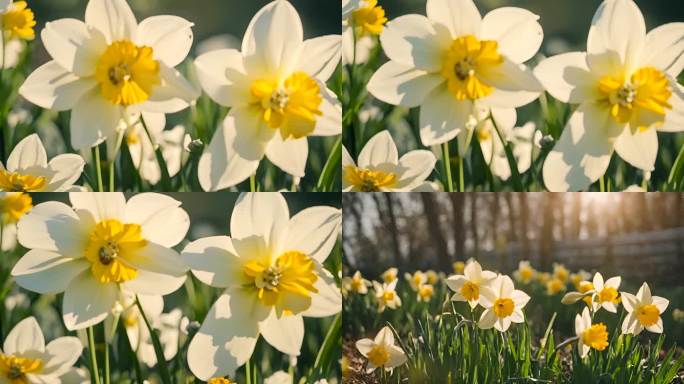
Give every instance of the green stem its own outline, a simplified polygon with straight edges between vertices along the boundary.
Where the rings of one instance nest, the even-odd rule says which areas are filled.
[[[599,180],[600,193],[601,192],[605,192],[605,181],[604,176],[601,176]]]
[[[162,153],[161,149],[155,141],[151,135],[144,118],[143,115],[140,115],[140,121],[143,127],[150,142],[153,146],[155,151],[155,157],[159,168],[161,173],[161,184],[164,191],[171,191],[171,182],[168,167]]]
[[[452,179],[450,159],[449,150],[449,144],[450,143],[446,142],[442,144],[442,153],[445,176],[445,187],[447,190],[447,192],[453,192],[453,183]]]
[[[109,163],[109,191],[114,193],[115,189],[115,161],[113,158]]]
[[[464,167],[463,163],[464,159],[463,158],[459,156],[458,158],[459,166],[459,192],[465,192],[464,173]]]
[[[110,372],[109,345],[105,340],[104,347],[104,384],[109,384],[110,382]]]
[[[88,342],[90,353],[90,359],[91,377],[95,384],[100,384],[100,380],[95,347],[95,342],[94,338],[93,327],[92,326],[87,328],[87,334]]]
[[[256,192],[256,174],[254,174],[250,176],[250,191],[252,192]]]
[[[161,380],[163,384],[172,384],[171,377],[168,370],[166,359],[164,355],[162,346],[159,340],[158,336],[155,331],[148,319],[145,313],[137,295],[136,296],[136,305],[142,317],[151,337],[155,353],[157,360],[157,365]]]
[[[100,146],[98,145],[99,146],[95,146],[93,151],[93,155],[95,162],[96,173],[97,179],[97,184],[98,192],[104,192],[101,164],[100,153]]]
[[[250,360],[247,361],[246,366],[246,384],[252,384],[251,362],[251,357]]]
[[[322,192],[331,190],[332,184],[335,178],[334,176],[340,168],[342,149],[342,138],[340,135],[334,144],[326,162],[319,178],[317,185],[317,190]]]
[[[503,135],[500,130],[495,120],[491,114],[489,118],[496,131],[498,136],[504,147],[509,166],[511,173],[511,179],[514,185],[514,189],[518,192],[523,192],[523,187],[518,169],[517,163],[513,154],[512,150],[508,141]]]

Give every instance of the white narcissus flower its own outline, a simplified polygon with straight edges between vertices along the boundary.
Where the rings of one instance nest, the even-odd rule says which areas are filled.
[[[637,335],[642,332],[644,328],[649,331],[655,333],[663,333],[663,324],[661,315],[666,309],[670,301],[660,296],[652,296],[648,285],[645,281],[635,296],[626,292],[621,292],[623,308],[629,313],[622,324],[622,333]]]
[[[358,64],[365,63],[368,59],[370,54],[376,43],[376,36],[380,35],[387,20],[384,9],[378,5],[378,0],[342,0],[342,59],[344,64]],[[354,44],[356,40],[356,47]]]
[[[409,273],[408,272],[404,274],[406,280],[408,281],[410,286],[411,286],[412,290],[417,291],[422,285],[427,283],[427,278],[426,274],[421,271],[415,271],[413,275]]]
[[[529,261],[525,260],[526,261],[520,261],[517,270],[513,272],[514,278],[519,282],[524,284],[528,284],[533,281],[536,274],[536,270],[532,267]]]
[[[14,68],[17,64],[21,54],[25,47],[23,40],[33,40],[35,36],[34,28],[36,24],[33,11],[27,5],[27,1],[0,0],[0,70]]]
[[[17,324],[8,334],[0,351],[0,382],[9,384],[26,383],[30,384],[61,383],[60,376],[68,372],[81,355],[83,347],[79,339],[75,337],[59,337],[46,345],[43,334],[35,318],[28,317]]]
[[[375,281],[372,282],[375,295],[378,302],[378,312],[382,313],[386,308],[395,309],[399,308],[401,305],[401,300],[399,296],[396,292],[396,286],[398,282],[396,279],[389,283],[384,283],[380,284],[379,282]]]
[[[368,141],[359,154],[358,163],[355,163],[350,154],[343,147],[342,164],[343,169],[342,186],[344,192],[410,191],[421,188],[425,184],[425,180],[433,171],[436,161],[434,154],[426,150],[417,150],[411,151],[399,158],[397,148],[389,132],[385,130],[375,135]]]
[[[159,113],[174,113],[186,108],[198,97],[198,91],[174,68],[186,58],[193,42],[192,23],[180,17],[166,15],[147,18],[138,24],[132,11],[125,0],[90,0],[85,11],[85,22],[74,19],[61,19],[47,23],[41,34],[43,44],[53,60],[35,70],[27,79],[20,89],[21,95],[38,106],[57,111],[71,110],[71,145],[76,149],[87,149],[109,139],[119,143],[121,135],[120,123],[123,119],[128,127],[142,112]]]
[[[398,273],[398,269],[394,267],[391,267],[384,271],[381,275],[382,280],[386,283],[390,283],[396,280],[397,280]]]
[[[202,380],[233,373],[250,358],[260,335],[273,347],[285,354],[299,356],[304,335],[304,317],[328,317],[341,311],[341,294],[333,276],[322,265],[333,249],[341,229],[341,210],[332,207],[320,206],[305,209],[291,217],[284,197],[278,193],[241,194],[234,208],[230,222],[231,237],[219,236],[202,238],[187,245],[182,254],[195,276],[204,283],[224,290],[212,307],[189,345],[188,362],[191,371]]]
[[[608,334],[606,324],[600,323],[592,324],[591,316],[588,308],[585,307],[581,315],[577,313],[575,320],[575,331],[578,338],[578,352],[582,358],[586,357],[592,348],[602,352],[608,345]]]
[[[361,354],[368,359],[368,365],[366,369],[367,373],[373,372],[377,368],[382,368],[387,371],[391,371],[396,367],[406,364],[407,358],[404,351],[399,347],[394,344],[394,335],[391,329],[386,325],[378,333],[374,339],[361,339],[356,342],[356,347]]]
[[[677,84],[676,78],[684,68],[684,23],[665,24],[647,33],[644,19],[637,5],[631,0],[607,0],[602,3],[595,15],[588,35],[587,52],[571,52],[547,58],[536,67],[535,73],[551,95],[563,102],[579,105],[568,121],[559,140],[548,156],[543,169],[543,176],[546,187],[552,191],[570,191],[583,190],[604,175],[614,151],[626,162],[645,171],[653,171],[658,151],[657,132],[678,132],[684,130],[684,87]]]
[[[595,292],[592,300],[594,313],[601,308],[613,313],[617,313],[617,306],[620,302],[618,291],[621,281],[621,277],[619,276],[612,277],[604,282],[603,276],[598,271],[594,276],[592,284],[593,289]]]
[[[352,292],[363,295],[367,294],[368,288],[371,284],[368,280],[364,279],[360,271],[356,271],[352,277],[344,277],[342,281],[343,292]]]
[[[168,196],[155,193],[141,193],[126,201],[123,193],[82,193],[69,194],[72,207],[60,202],[48,202],[37,205],[18,222],[18,241],[29,250],[13,267],[12,274],[20,287],[42,294],[64,293],[62,308],[64,325],[70,330],[82,329],[101,322],[107,318],[118,301],[122,290],[144,295],[167,295],[178,289],[185,281],[187,268],[177,252],[171,248],[184,239],[189,226],[189,216],[180,206],[180,202]]]
[[[37,134],[31,134],[20,141],[13,149],[8,159],[6,167],[0,163],[0,190],[5,191],[32,192],[62,192],[71,189],[82,173],[85,163],[84,159],[80,156],[75,154],[63,154],[56,156],[48,162],[46,150]]]
[[[340,61],[340,35],[330,35],[304,40],[301,20],[293,6],[286,0],[276,0],[262,8],[251,21],[244,35],[241,51],[228,49],[211,52],[197,58],[195,65],[200,83],[205,92],[217,103],[231,108],[222,125],[217,130],[199,163],[198,173],[200,184],[205,191],[219,190],[238,184],[254,174],[264,156],[284,172],[299,178],[304,177],[308,153],[308,136],[334,136],[342,133],[341,106],[336,97],[325,85]]]
[[[447,278],[446,283],[449,288],[456,292],[450,299],[454,301],[467,301],[473,310],[480,302],[482,289],[492,282],[497,277],[496,273],[489,271],[483,271],[480,264],[476,261],[472,260],[465,266],[463,275],[454,275]]]
[[[485,309],[477,325],[483,329],[488,329],[493,327],[499,331],[504,332],[510,327],[511,323],[520,323],[524,322],[524,316],[522,309],[530,299],[528,295],[522,291],[514,289],[514,285],[510,277],[504,275],[500,275],[488,286],[482,287],[480,299],[480,303]]]
[[[368,90],[377,98],[387,103],[411,108],[420,106],[420,134],[422,143],[427,146],[448,142],[459,134],[475,118],[479,109],[515,108],[529,103],[537,98],[543,89],[531,72],[521,64],[534,56],[541,45],[543,35],[538,16],[524,9],[512,7],[498,8],[482,17],[472,0],[427,0],[427,17],[415,14],[402,16],[389,22],[380,37],[383,49],[390,60],[375,73],[368,84]]]

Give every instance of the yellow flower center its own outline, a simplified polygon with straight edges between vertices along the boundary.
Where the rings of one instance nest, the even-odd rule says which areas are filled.
[[[160,84],[160,66],[158,61],[154,59],[152,48],[145,46],[140,47],[129,41],[123,40],[111,44],[98,60],[96,70],[95,77],[105,98],[114,104],[126,106],[137,104],[147,101],[152,93],[154,87]]]
[[[43,360],[18,357],[11,355],[5,355],[0,353],[0,373],[7,379],[9,384],[24,384],[28,383],[28,379],[26,378],[26,374],[38,373],[42,371],[43,365]]]
[[[6,170],[0,170],[0,190],[7,191],[18,192],[41,191],[44,189],[47,184],[47,179],[43,176],[36,176],[28,174],[24,175],[17,172],[9,172]]]
[[[119,283],[134,279],[137,275],[137,269],[131,264],[131,260],[135,258],[143,248],[147,247],[147,242],[142,236],[141,226],[137,224],[124,224],[114,219],[109,219],[98,223],[92,231],[86,247],[86,257],[91,263],[91,271],[94,277],[101,283]]]
[[[583,281],[579,283],[579,287],[578,289],[580,293],[586,293],[594,289],[593,283],[592,283],[588,281]],[[582,299],[587,305],[591,305],[592,301],[592,297],[591,296],[587,296]]]
[[[321,91],[318,83],[304,72],[295,72],[286,79],[282,84],[275,80],[260,79],[253,82],[251,86],[251,93],[254,99],[252,104],[259,109],[263,119],[271,129],[279,129],[283,140],[290,137],[299,138],[307,136],[312,133],[315,127],[317,116],[321,116],[320,106],[322,102]]]
[[[640,323],[645,327],[653,325],[657,323],[660,315],[658,308],[654,305],[650,304],[642,306],[637,309],[637,317]]]
[[[498,42],[490,40],[478,40],[475,36],[467,35],[455,39],[446,54],[443,63],[442,75],[447,79],[448,89],[457,100],[474,100],[482,98],[492,93],[494,88],[482,81],[482,74],[496,68],[503,63],[503,58],[498,52]]]
[[[494,302],[493,309],[496,315],[500,318],[504,318],[509,316],[513,313],[515,306],[513,300],[509,298],[499,298]]]
[[[302,252],[296,251],[289,251],[282,254],[272,263],[270,259],[264,260],[253,260],[244,265],[243,272],[250,281],[249,285],[257,290],[257,297],[264,306],[277,306],[289,313],[298,313],[306,309],[310,306],[311,293],[319,292],[314,286],[318,278],[313,260]],[[289,304],[292,300],[287,300],[294,295],[306,300],[305,308],[295,308]]]
[[[24,1],[17,1],[12,4],[9,11],[2,15],[2,29],[8,34],[8,39],[19,38],[26,40],[31,40],[35,39],[35,33],[34,29],[36,22],[34,18],[34,14],[31,9],[27,8],[27,3]]]
[[[381,6],[377,6],[377,0],[366,0],[363,6],[353,11],[352,14],[354,25],[360,32],[359,34],[363,34],[380,35],[383,29],[384,25],[388,20],[385,16],[385,11]]]
[[[423,285],[419,287],[418,295],[422,298],[421,299],[426,301],[430,299],[434,293],[434,289],[432,285]]]
[[[528,282],[534,277],[534,271],[535,270],[530,267],[524,267],[519,269],[519,275],[522,281],[527,283]]]
[[[557,278],[554,278],[547,282],[547,294],[549,295],[553,295],[557,294],[565,289],[565,285],[563,281]]]
[[[598,299],[600,303],[605,302],[611,302],[616,304],[619,303],[618,294],[617,290],[615,288],[609,287],[604,287],[602,291],[598,293]]]
[[[479,285],[469,281],[467,281],[460,289],[460,291],[459,291],[464,298],[468,301],[478,300],[479,298]]]
[[[565,267],[561,266],[560,267],[556,267],[554,270],[554,277],[564,283],[568,280],[569,276],[569,272]]]
[[[386,303],[394,301],[395,297],[395,292],[393,291],[385,291],[382,296],[382,300]]]
[[[375,171],[358,168],[350,165],[345,167],[344,172],[344,176],[349,184],[364,192],[378,192],[385,188],[390,188],[397,182],[397,175],[391,172]]]
[[[645,67],[638,70],[627,80],[624,75],[616,76],[606,76],[600,79],[598,87],[604,101],[608,103],[611,116],[619,123],[635,122],[640,129],[645,129],[656,123],[660,124],[665,120],[666,109],[672,109],[672,105],[668,102],[672,94],[667,77],[660,71],[652,67]]]
[[[379,367],[384,366],[389,360],[390,355],[388,349],[383,345],[375,345],[368,353],[368,359],[374,366]]]
[[[16,222],[33,207],[30,195],[23,193],[9,193],[0,198],[0,213],[2,216],[3,223],[12,223]]]
[[[362,288],[364,284],[361,278],[353,277],[351,283],[351,287],[353,291],[357,292],[361,291]]]
[[[606,326],[602,323],[597,323],[599,324],[594,324],[590,327],[583,331],[581,336],[584,344],[589,346],[594,349],[601,351],[605,349],[608,345],[608,335]]]
[[[397,276],[395,271],[393,270],[389,270],[384,272],[383,271],[382,278],[385,283],[390,283],[395,280],[396,280]]]
[[[218,377],[216,378],[212,378],[206,383],[211,384],[233,384],[235,383],[226,378]]]

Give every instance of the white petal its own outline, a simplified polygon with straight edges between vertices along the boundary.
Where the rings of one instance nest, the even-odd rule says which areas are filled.
[[[366,338],[364,339],[358,340],[355,344],[355,345],[358,350],[363,356],[367,357],[368,353],[372,350],[375,345],[374,341],[370,339]]]
[[[254,316],[257,309],[254,302],[240,290],[231,290],[222,294],[213,305],[206,317],[200,329],[190,343],[187,354],[188,364],[193,374],[199,378],[206,381],[213,377],[217,377],[234,374],[235,370],[246,362],[252,356],[259,332]]]
[[[71,115],[71,141],[72,147],[78,150],[83,149],[88,149],[101,143],[107,139],[115,136],[117,128],[122,117],[120,108],[116,105],[111,103],[103,98],[99,92],[99,89],[94,89],[89,92],[79,99],[73,108]]]
[[[630,313],[633,312],[637,304],[637,298],[633,295],[629,293],[625,292],[620,292],[621,298],[622,298],[621,302],[626,311]]]
[[[5,354],[14,355],[12,354],[22,355],[28,352],[43,352],[45,349],[45,342],[44,337],[39,325],[34,317],[28,317],[17,323],[11,331],[6,336],[3,346],[3,350]]]
[[[321,95],[323,100],[319,108],[323,116],[319,116],[316,121],[316,126],[312,135],[315,136],[335,136],[342,133],[342,107],[340,102],[335,94],[325,87]]]
[[[684,86],[678,85],[672,78],[671,83],[672,95],[668,101],[672,105],[672,109],[666,112],[665,121],[661,126],[657,126],[657,131],[670,132],[679,132],[684,130]]]
[[[308,139],[305,137],[298,139],[291,138],[283,140],[280,134],[276,134],[266,148],[265,155],[272,163],[285,172],[296,177],[303,177],[305,174],[306,163],[308,156]]]
[[[19,285],[24,288],[31,291],[43,294],[54,294],[64,292],[72,281],[82,272],[91,266],[85,259],[75,259],[63,256],[57,253],[42,250],[32,249],[27,252],[16,264],[12,270],[12,274]]]
[[[442,67],[442,57],[444,50],[451,42],[451,37],[444,33],[438,34],[430,20],[424,16],[415,14],[401,16],[388,22],[380,37],[384,53],[393,61],[404,66],[410,67],[430,72],[439,72]]]
[[[272,346],[280,352],[293,356],[299,356],[304,335],[304,323],[301,315],[284,315],[280,318],[276,317],[276,312],[274,309],[269,316],[259,324],[259,329],[265,340]]]
[[[399,161],[399,167],[402,171],[397,182],[402,188],[411,189],[415,188],[422,184],[432,172],[435,168],[436,158],[431,151],[423,150],[417,150],[406,153]]]
[[[179,71],[167,65],[163,62],[160,62],[160,70],[161,84],[153,89],[153,91],[148,100],[139,107],[142,111],[162,113],[175,113],[189,107],[190,103],[200,96],[200,91],[193,86]]]
[[[46,49],[52,57],[61,67],[79,77],[88,77],[94,75],[97,62],[100,56],[107,48],[105,37],[100,31],[94,28],[89,28],[86,24],[79,20],[73,19],[61,19],[46,23],[45,27],[41,33],[41,38]]]
[[[290,218],[288,206],[283,196],[278,193],[251,193],[247,194],[242,194],[238,199],[233,210],[230,223],[230,231],[232,239],[242,239],[252,236],[256,236],[264,239],[268,247],[277,249],[281,241],[280,237],[285,233]]]
[[[402,365],[406,363],[407,359],[406,355],[400,347],[396,346],[390,346],[389,351],[389,355],[390,353],[388,364],[387,362],[386,367],[396,367]]]
[[[378,167],[389,164],[398,164],[398,154],[396,146],[388,130],[383,130],[375,135],[365,144],[358,157],[358,164],[360,168]]]
[[[466,129],[466,124],[470,121],[474,111],[472,102],[468,100],[460,101],[456,100],[450,92],[444,87],[440,87],[430,94],[426,99],[420,110],[420,133],[422,144],[426,146],[436,145],[449,141],[458,135],[461,131]]]
[[[71,204],[75,210],[84,210],[90,212],[96,222],[103,221],[107,219],[116,219],[122,222],[126,222],[125,209],[126,205],[126,201],[123,193],[108,192],[102,193],[70,193],[69,196]]]
[[[181,202],[167,195],[155,193],[141,193],[130,198],[126,204],[125,212],[126,222],[131,223],[136,223],[142,226],[142,234],[145,239],[167,247],[172,247],[180,243],[185,237],[189,228],[190,222],[189,217],[186,211],[180,208]]]
[[[497,321],[498,318],[492,309],[486,309],[482,314],[479,320],[478,325],[480,328],[485,329],[489,329],[493,327]]]
[[[49,356],[49,358],[40,374],[43,374],[57,376],[67,373],[81,356],[83,349],[83,345],[77,337],[60,337],[50,342],[46,347],[46,351]]]
[[[72,154],[63,154],[55,157],[49,161],[48,166],[54,173],[50,180],[46,190],[58,192],[63,192],[71,188],[75,182],[79,179],[83,171],[85,165],[85,161],[80,155]]]
[[[27,214],[22,217],[18,224],[18,241],[25,247],[58,252],[65,255],[80,257],[86,235],[83,231],[78,217],[70,207],[60,202],[45,202],[37,205]]]
[[[651,128],[644,130],[639,129],[633,134],[628,126],[626,127],[622,134],[618,137],[614,144],[616,152],[623,160],[636,167],[645,171],[653,171],[658,151],[657,129]]]
[[[121,40],[125,40],[134,41],[136,36],[137,22],[131,9],[125,0],[90,0],[87,6],[85,16],[85,20],[88,25],[98,29],[104,34],[107,39],[108,43]]]
[[[31,134],[20,141],[13,149],[6,163],[8,171],[12,172],[25,170],[32,167],[38,167],[43,168],[47,167],[47,155],[44,147],[40,139],[37,134]]]
[[[318,293],[312,295],[311,307],[302,313],[303,316],[308,317],[326,317],[334,315],[342,311],[342,299],[341,292],[332,274],[320,266],[318,270],[319,277],[314,286],[318,291]]]
[[[563,102],[576,103],[598,99],[597,84],[598,80],[591,73],[587,65],[586,53],[582,52],[571,52],[550,57],[540,62],[534,70],[534,74],[553,97]]]
[[[621,283],[621,278],[620,276],[616,276],[609,279],[605,282],[605,286],[613,288],[618,289]]]
[[[305,40],[303,43],[302,50],[297,67],[298,69],[325,83],[332,75],[341,60],[341,35],[327,35]]]
[[[257,109],[249,107],[232,108],[223,123],[225,129],[234,131],[234,138],[231,143],[231,148],[239,154],[243,159],[248,160],[257,161],[263,158],[267,145],[273,138],[277,134],[277,130],[270,128],[263,119],[262,113]]]
[[[226,236],[215,236],[202,238],[192,242],[187,245],[182,252],[181,255],[185,262],[199,280],[208,285],[221,288],[230,286],[240,284],[240,281],[236,281],[235,276],[239,276],[241,265],[235,252],[230,238]]]
[[[115,302],[118,298],[118,289],[116,284],[101,284],[94,278],[88,269],[76,277],[66,289],[63,300],[62,312],[64,324],[68,330],[74,330],[83,329],[101,322],[110,314]]]
[[[384,326],[378,333],[374,339],[375,344],[382,345],[393,345],[394,343],[394,334],[390,328],[389,326]]]
[[[196,69],[199,82],[203,90],[216,102],[224,106],[246,105],[251,98],[251,94],[249,90],[250,82],[244,67],[242,54],[238,51],[234,49],[224,49],[210,52],[202,55],[197,58],[194,63]]]
[[[646,282],[644,282],[638,291],[636,296],[640,303],[647,304],[651,304],[652,300],[652,297],[650,288]]]
[[[368,91],[376,98],[387,103],[407,107],[414,107],[423,104],[428,94],[439,85],[444,82],[444,78],[437,74],[432,74],[390,61],[379,68],[372,76],[367,86]]]
[[[342,211],[336,208],[324,206],[317,206],[304,209],[292,217],[288,225],[287,234],[283,244],[283,251],[296,250],[303,252],[308,256],[322,263],[327,259],[341,232]]]
[[[644,46],[646,35],[645,21],[641,12],[633,0],[607,0],[600,5],[594,16],[589,33],[587,45],[587,51],[590,56],[599,55],[609,52],[617,55],[621,63],[631,69],[640,64],[639,60]]]
[[[192,28],[194,24],[180,17],[168,15],[148,17],[140,23],[137,30],[138,45],[150,46],[153,50],[155,59],[160,60],[170,67],[174,67],[182,62],[187,56],[193,43],[193,35]]]
[[[647,330],[654,333],[662,333],[663,331],[663,325],[662,318],[659,317],[658,320],[655,324],[646,327]]]
[[[515,63],[505,57],[503,64],[492,70],[482,73],[483,79],[494,87],[494,91],[489,95],[479,100],[480,104],[492,107],[507,108],[524,106],[537,99],[544,89],[530,69],[523,65]]]
[[[146,247],[138,254],[126,260],[137,270],[137,277],[122,284],[126,289],[134,293],[154,295],[167,295],[177,290],[185,281],[186,277],[187,267],[176,251],[172,249],[164,247],[154,243],[149,242]]]
[[[514,290],[511,294],[511,298],[512,298],[517,308],[521,308],[525,306],[529,301],[531,297],[524,292],[520,290]]]
[[[669,304],[669,300],[666,299],[662,297],[656,296],[652,296],[652,304],[655,305],[658,309],[660,313],[664,313],[667,308]]]
[[[479,11],[472,0],[428,0],[427,5],[427,17],[431,20],[440,23],[448,28],[454,38],[466,35],[471,35],[478,36],[480,32],[482,20]]]
[[[539,16],[525,9],[516,7],[502,7],[493,10],[484,16],[482,23],[481,39],[494,40],[498,42],[498,51],[516,63],[522,63],[530,59],[538,52],[543,40],[543,31],[541,26],[538,21]]]
[[[613,151],[613,145],[610,138],[615,136],[615,132],[621,132],[621,126],[617,124],[609,113],[607,109],[592,103],[583,103],[572,115],[554,149],[549,153],[544,164],[543,173],[545,185],[551,191],[576,191],[584,189],[601,177],[607,168]]]
[[[303,31],[300,18],[293,6],[288,1],[274,1],[262,8],[253,18],[248,26],[243,39],[241,51],[245,57],[253,57],[263,65],[265,69],[273,73],[282,68],[290,68],[294,65],[303,43]]]
[[[523,312],[519,309],[515,309],[511,315],[510,317],[510,321],[514,323],[522,323],[525,321]]]
[[[679,76],[684,68],[684,22],[664,24],[652,30],[647,34],[644,52],[644,64],[652,66],[665,72],[674,77]]]
[[[233,114],[229,114],[224,121],[223,125],[217,129],[208,147],[202,155],[198,167],[198,177],[202,188],[206,191],[215,191],[230,187],[239,183],[245,180],[256,172],[260,160],[266,148],[259,144],[251,149],[249,154],[255,155],[254,151],[260,151],[261,155],[255,159],[247,159],[240,155],[236,147],[239,143],[236,136],[236,118]]]
[[[25,99],[43,108],[58,111],[64,111],[69,110],[75,107],[83,96],[96,86],[95,79],[81,79],[64,69],[55,61],[51,61],[34,70],[21,86],[19,92]]]

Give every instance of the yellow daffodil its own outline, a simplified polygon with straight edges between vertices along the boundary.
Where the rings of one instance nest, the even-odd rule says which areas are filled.
[[[418,288],[417,293],[417,300],[420,301],[425,302],[429,302],[432,298],[434,294],[434,289],[433,285],[429,284],[423,284]]]
[[[342,0],[342,59],[344,64],[359,64],[364,63],[368,60],[370,53],[377,41],[376,37],[381,34],[387,21],[384,8],[379,4],[378,0]]]
[[[396,280],[397,280],[398,270],[397,268],[392,267],[390,268],[389,268],[381,274],[381,276],[382,280],[386,283],[390,283]]]
[[[409,284],[412,289],[417,292],[422,285],[427,283],[427,275],[421,271],[415,271],[414,274],[406,273],[404,274],[406,280]]]
[[[621,302],[618,291],[621,281],[621,276],[612,277],[604,282],[603,276],[598,271],[594,276],[592,284],[592,287],[595,293],[592,300],[594,313],[601,308],[613,313],[617,313],[617,305]]]
[[[546,294],[550,296],[556,295],[566,290],[566,285],[563,281],[559,279],[554,277],[546,282]]]
[[[652,296],[650,289],[647,283],[643,283],[636,295],[621,291],[622,303],[628,314],[622,325],[622,333],[637,335],[644,329],[654,333],[663,333],[663,324],[661,315],[666,309],[669,303],[667,299],[657,296]]]
[[[517,270],[513,272],[514,278],[519,282],[523,284],[529,284],[534,278],[536,274],[536,270],[532,267],[529,261],[520,261]]]
[[[31,196],[29,194],[20,192],[0,192],[0,220],[2,220],[2,225],[13,224],[17,222],[28,212],[33,208]]]
[[[588,308],[585,307],[581,315],[577,313],[575,320],[575,331],[578,338],[578,349],[579,353],[582,358],[586,357],[591,349],[602,351],[608,347],[608,334],[606,325],[602,323],[598,323],[592,324],[592,320]]]
[[[557,279],[565,283],[568,281],[570,274],[569,270],[562,264],[558,263],[554,263],[553,266],[553,278]]]

